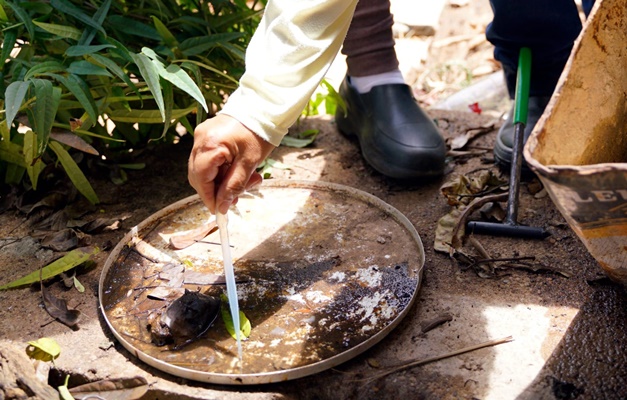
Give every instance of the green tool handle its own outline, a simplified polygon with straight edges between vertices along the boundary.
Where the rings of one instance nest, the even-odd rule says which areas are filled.
[[[530,81],[531,69],[531,52],[530,48],[524,47],[520,49],[520,50],[517,74],[516,88],[515,93],[514,117],[513,124],[520,123],[526,125],[527,121],[528,105]]]

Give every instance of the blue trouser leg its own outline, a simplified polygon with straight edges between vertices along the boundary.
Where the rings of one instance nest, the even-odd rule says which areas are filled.
[[[582,7],[584,12],[586,16],[588,16],[595,2],[595,0],[582,0]]]
[[[532,63],[530,96],[547,96],[551,95],[567,60],[575,40],[581,30],[581,23],[576,6],[573,0],[490,0],[494,15],[494,20],[487,26],[486,37],[495,47],[495,58],[502,63],[509,92],[512,99],[514,95],[519,50],[522,47],[530,47],[532,51]],[[587,13],[595,0],[584,0],[584,9]]]

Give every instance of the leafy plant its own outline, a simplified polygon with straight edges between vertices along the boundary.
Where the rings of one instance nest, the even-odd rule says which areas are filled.
[[[3,111],[0,115],[0,171],[6,184],[25,184],[37,190],[40,177],[56,165],[60,164],[79,191],[92,203],[100,201],[79,164],[78,151],[110,162],[124,162],[131,150],[147,146],[154,141],[169,143],[176,141],[175,127],[179,126],[191,133],[194,125],[215,112],[233,89],[244,68],[244,50],[257,24],[263,4],[241,0],[155,0],[136,2],[121,0],[67,0],[33,1],[0,0],[0,22],[2,46],[0,62],[0,105]]]
[[[323,79],[320,84],[319,88],[308,102],[307,107],[303,110],[302,115],[307,116],[319,115],[323,112],[328,115],[335,115],[338,106],[342,112],[346,113],[346,104],[334,87],[325,79]]]
[[[287,170],[291,169],[291,167],[283,163],[276,160],[270,158],[266,158],[257,168],[257,172],[261,174],[264,179],[269,179],[272,175],[272,169],[276,168],[279,169]]]

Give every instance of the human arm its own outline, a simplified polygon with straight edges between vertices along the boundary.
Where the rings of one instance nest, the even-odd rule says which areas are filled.
[[[288,129],[296,120],[338,52],[349,26],[357,0],[269,0],[264,16],[248,47],[246,55],[246,71],[240,81],[240,86],[229,98],[219,115],[200,124],[195,131],[194,145],[189,162],[189,180],[211,212],[215,212],[216,204],[223,213],[228,207],[246,188],[262,180],[254,170],[281,141]]]

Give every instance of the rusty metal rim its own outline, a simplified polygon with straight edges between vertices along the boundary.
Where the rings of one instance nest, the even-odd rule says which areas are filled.
[[[398,210],[382,200],[365,192],[345,185],[316,181],[282,180],[270,180],[263,183],[263,188],[304,188],[343,192],[351,196],[381,209],[394,218],[396,222],[403,226],[417,246],[419,251],[419,265],[416,288],[408,304],[390,324],[367,340],[352,348],[327,359],[308,365],[290,369],[266,373],[248,374],[227,374],[203,372],[173,365],[153,357],[139,350],[124,338],[112,325],[104,311],[105,307],[102,302],[105,279],[110,268],[121,251],[142,228],[167,215],[187,205],[201,201],[198,195],[193,195],[178,201],[153,214],[129,231],[109,254],[99,280],[99,305],[106,323],[115,337],[131,354],[152,367],[175,376],[201,382],[232,385],[248,385],[280,382],[299,378],[317,373],[338,365],[362,353],[379,342],[392,330],[396,327],[407,314],[416,300],[422,281],[422,275],[425,259],[424,247],[418,233],[412,223]]]

